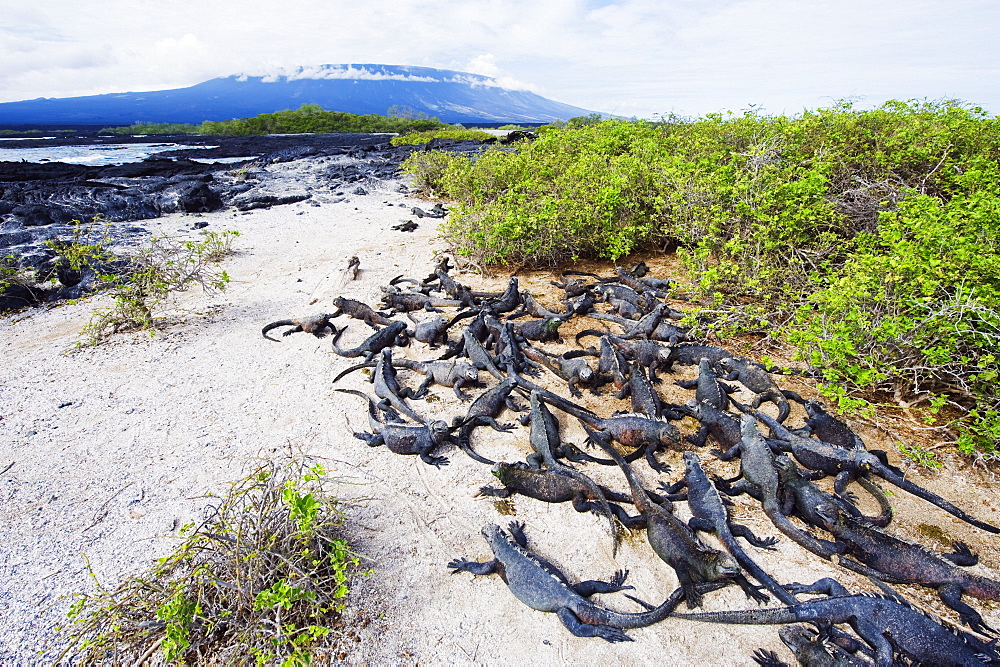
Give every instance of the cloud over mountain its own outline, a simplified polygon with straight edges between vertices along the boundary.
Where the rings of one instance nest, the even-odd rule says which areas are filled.
[[[317,104],[326,109],[361,114],[385,114],[390,107],[399,106],[449,122],[546,122],[592,113],[587,110],[553,101],[485,75],[433,68],[368,64],[343,64],[280,69],[215,78],[187,88],[157,91],[120,93],[56,99],[45,98],[0,104],[0,124],[108,124],[127,125],[136,122],[176,122],[199,123],[205,120],[222,120],[296,108],[304,104]]]

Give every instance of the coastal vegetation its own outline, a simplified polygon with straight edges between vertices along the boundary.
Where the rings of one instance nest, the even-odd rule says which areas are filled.
[[[92,279],[95,288],[107,290],[112,299],[112,306],[95,310],[90,320],[82,331],[78,346],[92,346],[101,343],[114,333],[133,330],[151,330],[155,328],[159,310],[172,295],[197,285],[207,292],[223,291],[229,283],[229,275],[219,266],[219,261],[233,253],[233,240],[240,234],[233,230],[206,233],[200,241],[156,236],[144,248],[129,256],[120,256],[109,249],[108,222],[98,217],[85,224],[75,220],[74,237],[68,240],[53,240],[45,243],[58,255],[59,270],[76,274],[77,280]]]
[[[696,119],[669,117],[657,122],[627,122],[585,117],[559,127],[540,128],[538,140],[519,144],[517,150],[489,148],[474,158],[440,152],[417,152],[403,165],[420,188],[456,202],[443,231],[458,252],[480,263],[556,267],[584,258],[621,259],[633,253],[676,250],[713,329],[722,336],[745,335],[794,345],[799,359],[822,374],[821,390],[846,410],[869,410],[876,402],[919,411],[920,416],[949,435],[941,442],[969,455],[1000,457],[1000,348],[1000,124],[981,109],[955,101],[893,101],[866,111],[848,102],[790,117],[758,114],[712,114]]]
[[[95,591],[79,596],[69,611],[70,623],[61,630],[68,641],[60,658],[86,662],[143,663],[159,648],[166,662],[215,664],[240,663],[306,665],[320,652],[335,653],[338,640],[349,633],[339,624],[352,576],[360,575],[360,560],[344,537],[344,516],[338,501],[327,489],[324,468],[305,459],[294,459],[282,464],[269,461],[232,485],[225,497],[218,499],[209,519],[200,525],[181,526],[178,547],[147,572],[131,577],[113,589],[103,588],[94,576]]]
[[[394,138],[389,142],[393,145],[414,145],[425,144],[436,138],[449,139],[456,141],[485,141],[495,139],[494,135],[479,129],[450,128],[446,129],[430,130],[418,132],[410,132]]]
[[[286,110],[250,117],[219,121],[205,121],[200,124],[138,123],[130,126],[103,128],[102,133],[130,135],[139,134],[190,134],[236,136],[246,136],[271,134],[322,133],[361,132],[366,133],[397,133],[402,134],[449,128],[447,124],[439,122],[436,118],[426,118],[369,114],[362,115],[326,110],[315,104],[304,104],[296,110]]]

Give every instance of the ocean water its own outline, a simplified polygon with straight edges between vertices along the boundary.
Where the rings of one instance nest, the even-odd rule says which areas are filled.
[[[0,147],[0,161],[15,162],[25,161],[34,163],[59,162],[92,166],[104,166],[142,161],[148,157],[160,152],[178,150],[196,150],[216,148],[216,146],[194,146],[171,143],[135,143],[131,144],[97,144],[10,149]],[[224,160],[205,159],[212,162]],[[239,161],[235,159],[225,161]]]

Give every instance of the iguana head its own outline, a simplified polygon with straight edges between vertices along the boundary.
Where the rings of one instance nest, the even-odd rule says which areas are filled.
[[[491,523],[483,526],[481,533],[491,547],[495,550],[495,546],[502,542],[506,542],[508,541],[507,537],[499,526]]]
[[[825,413],[825,411],[821,403],[816,401],[808,400],[804,404],[804,408],[809,418],[815,418]]]
[[[697,454],[692,451],[685,451],[683,454],[683,458],[685,462],[687,474],[690,474],[696,467],[700,467],[700,462]]]
[[[480,370],[468,362],[458,362],[455,367],[455,377],[472,382],[478,382]]]
[[[658,428],[657,437],[660,444],[668,447],[670,444],[679,442],[680,437],[678,429],[671,424],[663,422]]]
[[[782,481],[787,481],[793,479],[798,476],[798,468],[791,458],[784,454],[774,457],[774,464]]]
[[[432,420],[427,425],[427,427],[430,432],[432,440],[436,442],[443,442],[451,432],[452,428],[446,422],[439,420]]]
[[[740,567],[731,555],[723,551],[718,551],[713,554],[708,567],[709,575],[706,580],[711,581],[733,577],[741,573]]]
[[[829,530],[837,525],[840,515],[838,508],[834,505],[830,503],[824,503],[819,505],[815,508],[816,514],[822,519],[825,529]]]

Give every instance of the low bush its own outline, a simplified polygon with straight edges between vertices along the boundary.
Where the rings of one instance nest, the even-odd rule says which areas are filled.
[[[452,129],[431,130],[419,132],[410,132],[394,138],[389,142],[393,145],[414,145],[425,144],[434,139],[448,139],[458,141],[488,141],[496,138],[495,136],[482,130],[472,129]]]
[[[209,292],[224,290],[230,277],[219,265],[220,261],[233,252],[232,244],[239,231],[206,232],[201,240],[190,240],[167,237],[154,237],[147,247],[132,255],[119,257],[108,248],[109,238],[107,224],[98,217],[85,225],[76,220],[74,239],[50,241],[46,244],[59,255],[59,261],[65,268],[82,275],[88,273],[94,275],[93,288],[109,291],[113,299],[112,307],[97,310],[82,331],[78,346],[97,345],[114,333],[132,330],[153,329],[155,325],[155,312],[175,293],[196,285]]]
[[[696,119],[669,118],[661,122],[603,121],[594,116],[543,129],[536,141],[521,143],[516,151],[490,150],[475,158],[413,154],[403,167],[420,184],[457,203],[442,230],[458,252],[481,262],[553,267],[579,258],[619,259],[632,252],[677,247],[694,289],[711,300],[720,334],[757,333],[796,344],[803,359],[826,373],[825,391],[845,408],[858,404],[859,396],[906,405],[923,404],[937,425],[949,425],[960,451],[996,456],[1000,424],[1000,392],[996,391],[1000,334],[1000,122],[978,108],[949,100],[892,102],[864,111],[847,102],[796,116],[712,114]]]
[[[283,466],[268,462],[232,486],[201,526],[183,526],[179,547],[149,570],[109,590],[95,580],[96,591],[79,596],[69,611],[70,623],[61,630],[67,642],[58,660],[141,664],[158,650],[166,662],[226,664],[265,664],[304,665],[321,652],[333,651],[341,632],[339,617],[345,606],[351,577],[360,573],[359,561],[344,536],[344,516],[337,501],[327,490],[322,466],[296,459]]]

